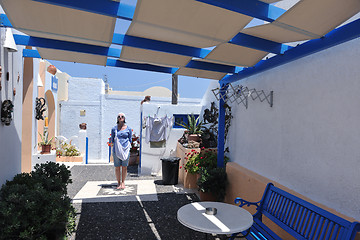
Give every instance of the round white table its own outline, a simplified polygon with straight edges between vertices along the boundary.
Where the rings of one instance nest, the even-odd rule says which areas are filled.
[[[252,226],[253,222],[253,218],[251,214],[246,210],[237,206],[225,203],[219,202],[196,202],[185,205],[178,210],[177,214],[177,218],[180,223],[187,227],[196,231],[213,234],[230,234],[242,232],[248,230]],[[207,207],[212,207],[217,209],[217,215],[212,215],[206,214],[205,211]]]

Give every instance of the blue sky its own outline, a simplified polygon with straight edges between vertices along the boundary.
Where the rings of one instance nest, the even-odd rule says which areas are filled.
[[[162,86],[171,90],[172,86],[171,75],[169,74],[160,73],[122,68],[114,67],[108,67],[78,63],[48,60],[60,70],[69,74],[70,76],[75,77],[104,78],[106,74],[110,86],[113,90],[126,91],[143,91],[154,86]],[[182,76],[178,76],[178,92],[181,98],[202,98],[208,87],[210,81],[217,81],[206,79]]]

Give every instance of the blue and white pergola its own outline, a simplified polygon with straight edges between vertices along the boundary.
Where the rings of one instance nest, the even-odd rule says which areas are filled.
[[[278,0],[181,0],[138,0],[136,6],[127,5],[117,1],[105,0],[20,0],[16,1],[0,0],[0,3],[6,14],[0,14],[1,27],[12,27],[27,35],[14,34],[15,44],[34,47],[38,50],[23,49],[23,57],[41,58],[127,68],[206,78],[218,80],[220,85],[218,143],[218,167],[224,167],[224,145],[225,123],[224,94],[229,84],[345,42],[360,36],[360,20],[356,20],[339,27],[345,21],[349,19],[360,11],[360,2],[356,0],[333,1],[321,0],[283,0],[297,2],[287,10],[277,7],[273,3]],[[132,22],[126,34],[114,33],[116,18]],[[247,27],[254,18],[265,22],[257,26]],[[301,43],[293,46],[292,42]],[[122,45],[122,50],[115,46]],[[275,55],[268,58],[268,54]]]

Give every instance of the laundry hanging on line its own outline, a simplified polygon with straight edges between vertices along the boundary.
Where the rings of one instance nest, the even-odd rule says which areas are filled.
[[[145,139],[146,143],[153,142],[159,142],[167,139],[168,137],[169,131],[172,126],[173,126],[173,122],[174,118],[165,116],[163,117],[155,117],[148,116],[145,120],[145,126],[146,130],[145,135]]]

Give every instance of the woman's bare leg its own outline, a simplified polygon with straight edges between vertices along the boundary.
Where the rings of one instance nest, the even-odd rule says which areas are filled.
[[[127,167],[126,166],[122,166],[122,179],[121,186],[124,190],[125,186],[125,181],[127,174]]]
[[[117,187],[119,188],[121,186],[120,175],[120,167],[115,167],[115,173],[118,184]]]

